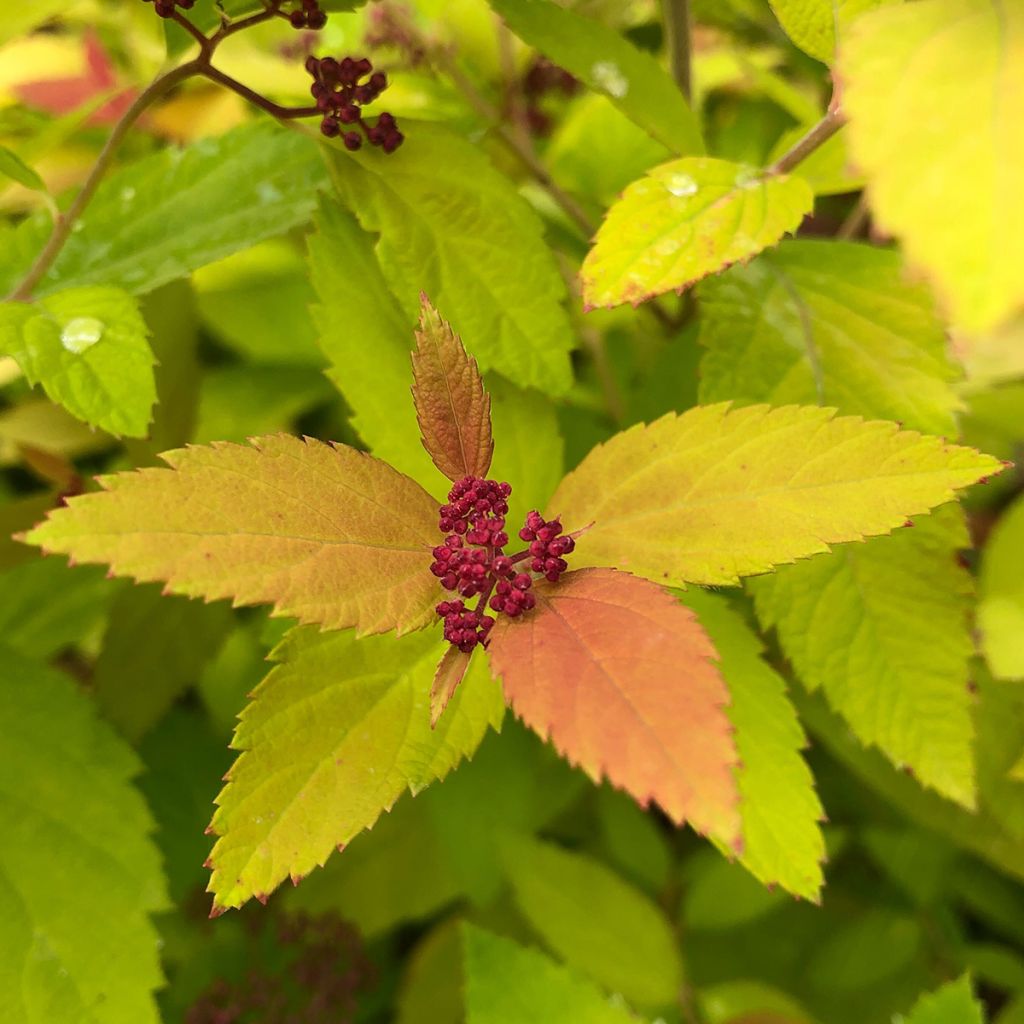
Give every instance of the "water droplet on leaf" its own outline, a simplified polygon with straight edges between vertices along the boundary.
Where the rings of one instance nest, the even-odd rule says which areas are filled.
[[[672,175],[666,182],[666,188],[673,195],[679,197],[684,197],[694,195],[698,190],[698,184],[691,176],[681,173],[677,173]]]
[[[599,61],[592,66],[591,73],[596,85],[614,98],[619,99],[623,98],[629,91],[629,82],[618,65],[611,61]]]
[[[71,353],[80,354],[94,345],[102,338],[105,328],[104,322],[92,317],[79,317],[68,322],[64,327],[61,333],[61,342],[64,348]]]

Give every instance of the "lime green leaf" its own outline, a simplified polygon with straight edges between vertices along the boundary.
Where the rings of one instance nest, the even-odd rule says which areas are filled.
[[[974,998],[969,977],[965,976],[955,982],[951,982],[932,993],[924,995],[918,1000],[910,1014],[906,1019],[906,1024],[983,1024],[984,1020],[980,1003]]]
[[[328,373],[354,411],[353,426],[373,453],[439,495],[449,486],[433,465],[420,443],[414,407],[409,398],[409,358],[414,336],[414,315],[401,312],[383,277],[372,248],[372,240],[339,204],[323,201],[309,243],[310,267],[320,303],[314,309],[320,345],[332,365]],[[509,521],[520,523],[529,509],[542,507],[562,477],[563,446],[552,403],[535,391],[522,389],[492,375],[487,380],[496,445],[491,474],[512,484]]]
[[[628,117],[676,154],[703,154],[704,148],[698,119],[669,75],[651,55],[640,50],[616,31],[548,0],[487,0],[512,31],[595,91],[606,96]]]
[[[466,1022],[472,1024],[567,1024],[638,1024],[638,1019],[624,1007],[603,995],[597,988],[536,950],[465,924],[463,930]]]
[[[279,663],[258,687],[236,730],[233,746],[243,752],[231,770],[210,829],[219,837],[211,856],[211,889],[217,909],[240,906],[253,896],[265,898],[286,876],[296,881],[326,860],[332,851],[368,827],[408,789],[414,794],[443,776],[478,747],[488,725],[498,728],[504,711],[502,697],[484,669],[471,670],[435,729],[430,726],[429,693],[434,670],[444,651],[444,642],[431,634],[357,639],[350,633],[320,633],[309,627],[291,631],[272,656]]]
[[[970,575],[956,562],[956,550],[970,545],[960,510],[952,508],[915,523],[915,528],[861,547],[850,547],[752,583],[759,619],[766,628],[774,627],[801,680],[812,690],[820,687],[863,743],[876,745],[896,764],[909,766],[921,783],[966,806],[974,806],[974,761],[968,662],[974,649],[967,626],[972,585]]]
[[[650,137],[604,96],[588,93],[575,100],[558,123],[545,150],[545,159],[553,178],[575,193],[592,199],[603,206],[610,205],[626,186],[649,168],[670,159],[673,155],[667,148]]]
[[[752,1024],[747,1014],[771,1014],[763,1024],[813,1024],[812,1018],[788,995],[760,982],[752,981],[730,981],[711,986],[702,987],[697,996],[699,1005],[708,1024],[734,1024],[745,1019]]]
[[[817,401],[866,416],[892,418],[925,432],[953,436],[956,432],[955,414],[962,406],[951,385],[959,376],[949,355],[945,332],[926,289],[905,280],[898,253],[854,243],[790,240],[743,267],[736,267],[701,285],[701,343],[708,349],[700,365],[700,397],[705,403],[735,398],[776,403]]]
[[[985,545],[980,580],[980,602],[978,610],[978,623],[981,635],[981,645],[993,674],[999,678],[1024,680],[1024,499],[1018,499],[1002,516]]]
[[[43,192],[47,191],[45,184],[36,171],[29,166],[15,153],[5,146],[0,145],[0,174],[5,176],[31,190]]]
[[[752,168],[721,159],[689,157],[662,164],[628,187],[608,212],[582,268],[583,296],[588,306],[613,306],[628,302],[635,304],[670,290],[682,290],[706,276],[775,244],[786,232],[794,231],[813,206],[813,192],[799,177],[762,174]]]
[[[395,154],[363,153],[356,156],[336,150],[329,152],[332,175],[342,198],[365,229],[380,233],[376,251],[384,277],[412,325],[419,309],[419,294],[424,291],[445,314],[483,370],[494,369],[520,384],[554,394],[564,393],[572,382],[568,354],[573,339],[562,303],[566,289],[537,217],[507,179],[495,170],[478,147],[438,125],[419,124],[409,131],[405,144]]]
[[[169,592],[210,599],[232,597],[237,605],[270,603],[277,613],[332,628],[356,627],[362,632],[417,629],[432,620],[437,587],[429,571],[429,550],[437,540],[437,504],[425,491],[381,461],[348,447],[272,434],[243,445],[227,443],[176,450],[162,456],[172,468],[151,468],[99,478],[104,491],[75,497],[27,535],[26,540],[49,551],[72,555],[79,562],[110,564],[115,574],[131,576],[140,582],[165,580]]]
[[[898,1],[894,0],[769,0],[771,8],[790,39],[805,52],[826,64],[830,64],[834,58],[838,36],[856,16],[868,10]]]
[[[829,545],[890,532],[912,516],[954,499],[955,491],[1001,469],[1001,463],[989,456],[911,431],[900,431],[896,423],[835,416],[835,410],[800,406],[731,408],[723,404],[697,407],[681,415],[670,414],[652,424],[632,427],[595,449],[564,480],[549,503],[550,513],[562,515],[568,533],[595,524],[578,539],[574,564],[616,566],[673,587],[687,583],[726,584],[829,549]]]
[[[650,899],[594,859],[536,840],[511,836],[507,839],[505,864],[517,906],[548,947],[570,965],[582,971],[607,990],[619,993],[631,1002],[648,1008],[674,1003],[682,980],[682,965],[676,941],[664,915]]]
[[[873,217],[882,229],[900,237],[909,262],[922,268],[933,282],[953,321],[967,330],[982,331],[995,327],[1024,306],[1024,197],[1017,174],[1024,151],[1024,9],[1018,4],[979,4],[971,0],[925,0],[919,3],[888,7],[859,18],[845,38],[840,61],[844,109],[850,120],[848,135],[853,160],[866,173]]]
[[[5,738],[0,753],[0,835],[0,896],[4,909],[0,925],[0,1002],[9,1024],[157,1024],[159,1018],[152,993],[161,983],[157,935],[148,915],[167,906],[159,854],[149,836],[153,821],[130,780],[141,768],[133,753],[94,714],[88,699],[68,677],[25,661],[9,650],[0,652],[0,730]]]
[[[685,890],[682,908],[686,933],[691,943],[699,945],[700,939],[693,937],[692,932],[722,932],[750,924],[787,902],[786,893],[777,888],[769,889],[737,862],[724,859],[712,850],[702,850],[686,860],[683,870]]]
[[[783,648],[807,686],[823,686],[832,704],[847,717],[861,741],[878,744],[891,758],[912,768],[921,781],[968,805],[974,800],[967,662],[973,646],[968,631],[969,574],[956,563],[956,549],[968,543],[960,515],[952,513],[895,537],[852,547],[752,583],[762,621],[776,627]],[[709,348],[701,364],[701,395],[706,400],[733,397],[774,402],[818,400],[862,415],[893,417],[920,429],[952,436],[959,402],[951,384],[956,377],[943,332],[925,290],[902,280],[898,255],[859,245],[799,240],[702,286],[702,342]]]
[[[48,396],[81,420],[117,435],[144,436],[157,395],[153,370],[154,358],[148,342],[148,330],[135,300],[126,292],[113,288],[75,288],[53,294],[34,305],[8,304],[0,307],[0,352],[14,357],[31,384],[41,384]]]
[[[105,579],[102,571],[94,567],[77,567],[72,569],[55,559],[41,559],[28,548],[18,546],[31,557],[0,575],[0,635],[5,646],[29,658],[45,660],[86,636],[102,624],[112,597],[114,586]],[[5,523],[0,525],[0,533],[7,532]],[[4,505],[5,510],[13,510],[11,505]]]
[[[99,190],[35,294],[41,296],[63,289],[88,285],[113,285],[136,294],[151,291],[196,269],[308,220],[316,204],[316,189],[326,180],[316,144],[303,135],[263,122],[240,127],[220,137],[201,140],[183,150],[166,148],[114,173]],[[49,218],[41,213],[20,225],[10,242],[14,253],[0,270],[0,295],[8,292],[45,242],[50,230]]]
[[[203,666],[216,653],[233,620],[226,603],[205,604],[184,598],[164,596],[158,586],[124,587],[114,603],[100,653],[93,670],[93,687],[98,704],[123,735],[135,743],[155,724],[186,689],[197,682]]]
[[[321,349],[331,365],[327,373],[353,410],[352,425],[373,453],[438,494],[448,486],[420,443],[415,408],[409,396],[410,353],[414,340],[415,316],[402,312],[384,277],[373,249],[373,239],[339,203],[323,197],[307,242],[310,272],[319,303],[311,307]]]
[[[739,859],[764,885],[778,885],[798,896],[817,901],[823,881],[821,865],[826,853],[820,823],[825,814],[814,788],[814,780],[801,752],[808,742],[787,695],[785,681],[762,660],[762,643],[722,598],[694,588],[688,591],[683,602],[696,613],[718,652],[719,667],[732,697],[726,711],[733,725],[740,766],[737,772],[743,828],[743,848]]]

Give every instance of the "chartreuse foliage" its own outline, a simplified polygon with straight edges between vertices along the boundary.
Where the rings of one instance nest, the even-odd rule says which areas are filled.
[[[238,906],[254,895],[264,898],[286,877],[301,878],[388,810],[406,789],[415,793],[444,775],[477,748],[488,726],[499,727],[503,711],[501,699],[483,671],[474,673],[464,682],[438,727],[432,729],[428,714],[430,681],[443,648],[433,635],[357,639],[351,632],[322,633],[306,626],[290,633],[272,655],[278,664],[256,690],[236,732],[232,745],[242,753],[230,772],[210,829],[219,837],[211,856],[211,883],[217,909]]]
[[[154,358],[148,342],[148,331],[136,301],[127,293],[114,287],[71,288],[54,294],[36,304],[7,303],[0,306],[0,353],[15,358],[30,383],[41,384],[47,394],[79,419],[116,435],[145,436],[156,396],[153,368]]]
[[[596,92],[605,96],[654,139],[678,154],[702,154],[704,149],[699,122],[667,72],[647,53],[635,47],[620,34],[589,18],[584,17],[549,0],[489,0],[490,4],[512,31]]]
[[[961,513],[951,509],[896,536],[844,549],[751,583],[762,622],[776,629],[784,649],[806,686],[820,687],[865,743],[877,743],[896,763],[908,765],[921,781],[969,807],[974,801],[973,734],[968,687],[970,576],[957,560],[957,551],[968,543]],[[952,435],[959,400],[951,384],[955,376],[941,327],[925,290],[903,279],[898,255],[858,245],[788,241],[745,267],[734,269],[702,287],[702,398],[711,401],[729,396],[746,401],[817,401],[866,416],[894,418],[923,431]]]
[[[611,207],[581,270],[584,299],[589,306],[612,306],[627,302],[637,303],[664,292],[683,289],[737,261],[748,259],[797,227],[814,202],[810,187],[797,176],[761,175],[754,168],[710,157],[688,157],[660,165],[626,189],[621,199]]]
[[[1018,499],[999,523],[987,545],[980,578],[980,601],[978,609],[978,624],[982,649],[994,675],[1000,678],[1018,680],[1024,678],[1024,501]]]
[[[969,979],[965,977],[958,981],[947,984],[935,992],[921,997],[907,1018],[907,1024],[984,1024],[980,1005],[973,996]]]
[[[1024,202],[1014,172],[1024,153],[1024,11],[1018,3],[977,3],[972,0],[929,0],[922,4],[888,6],[859,18],[848,32],[840,58],[844,108],[850,117],[849,138],[852,157],[866,173],[873,214],[884,228],[900,237],[909,262],[925,270],[954,322],[972,332],[992,329],[1021,309],[1024,286]]]
[[[571,1020],[580,1024],[635,1024],[637,1018],[620,1004],[612,1001],[593,984],[539,952],[467,924],[462,927],[463,962],[465,981],[465,1019],[468,1024],[518,1024],[526,1020],[540,1024],[558,1024]]]
[[[727,584],[827,550],[829,544],[859,540],[896,529],[910,517],[953,499],[954,491],[1000,469],[998,460],[936,438],[902,430],[894,423],[836,415],[833,409],[793,406],[732,408],[726,402],[666,416],[652,424],[632,427],[595,449],[564,480],[548,505],[573,529],[589,528],[579,541],[579,562],[594,565],[614,565],[668,585]]]
[[[98,1024],[156,1024],[159,1018],[152,992],[161,984],[157,933],[148,916],[165,907],[166,897],[158,851],[151,839],[152,819],[130,781],[141,769],[136,755],[97,717],[88,700],[68,678],[5,649],[0,650],[0,723],[4,739],[0,753],[0,890],[4,911],[0,925],[0,984],[4,1019],[14,1024],[51,1024],[58,1021],[94,1021]]]
[[[1024,556],[1019,473],[953,500],[1024,451],[1021,369],[1024,8],[1008,0],[750,0],[616,4],[593,0],[321,0],[327,32],[289,34],[315,0],[198,0],[169,19],[168,3],[9,4],[0,17],[0,769],[0,1018],[22,1024],[130,1024],[295,1019],[442,1024],[690,1022],[705,1024],[1020,1024],[1024,1019]],[[138,95],[153,100],[123,138],[115,122]],[[180,20],[204,32],[256,15],[202,49]],[[334,103],[330,55],[356,108]],[[145,91],[169,67],[175,87]]]

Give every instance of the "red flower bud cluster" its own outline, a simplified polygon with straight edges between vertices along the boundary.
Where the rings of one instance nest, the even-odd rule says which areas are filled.
[[[366,58],[356,59],[347,56],[340,61],[330,57],[321,59],[311,56],[306,60],[306,70],[315,78],[310,90],[322,115],[321,132],[328,137],[340,137],[348,150],[356,150],[361,147],[364,136],[371,145],[379,146],[385,153],[391,153],[400,146],[405,136],[398,130],[396,119],[388,112],[381,113],[373,126],[368,125],[362,115],[361,107],[376,100],[387,86],[387,76],[381,71],[374,72],[370,61]]]
[[[292,27],[299,30],[303,29],[320,30],[327,24],[327,14],[321,9],[317,0],[301,0],[301,7],[292,11],[287,17]]]
[[[194,5],[194,0],[144,0],[144,2],[153,2],[156,14],[162,18],[170,18],[174,16],[176,8],[180,8],[184,10],[190,10]]]
[[[567,568],[564,556],[574,550],[574,539],[563,535],[559,520],[546,521],[537,511],[531,512],[519,536],[530,543],[529,549],[510,557],[503,550],[510,540],[506,531],[506,518],[511,490],[510,484],[468,476],[455,483],[448,495],[448,502],[439,508],[439,529],[447,535],[443,543],[434,548],[431,570],[445,588],[465,598],[482,595],[477,610],[469,611],[461,600],[440,603],[435,610],[444,620],[444,637],[467,654],[479,643],[485,644],[494,620],[482,612],[485,601],[493,611],[515,618],[533,608],[537,600],[531,591],[533,576],[518,567],[528,561],[530,568],[554,583]]]
[[[444,620],[444,638],[465,653],[470,653],[478,643],[484,643],[494,623],[494,618],[477,611],[467,610],[461,600],[442,602],[436,606],[436,611]]]
[[[535,572],[542,574],[551,582],[557,582],[561,574],[567,569],[568,565],[563,556],[574,551],[575,543],[572,537],[562,535],[562,525],[558,519],[547,521],[535,510],[528,515],[524,528],[519,531],[519,536],[522,540],[530,542],[528,550],[531,556],[531,569]]]

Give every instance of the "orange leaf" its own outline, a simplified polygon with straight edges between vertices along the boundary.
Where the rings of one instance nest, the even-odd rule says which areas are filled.
[[[421,320],[416,334],[417,346],[412,356],[414,374],[413,395],[424,446],[437,468],[452,481],[468,476],[485,477],[490,466],[493,449],[490,414],[490,398],[486,392],[475,360],[469,356],[448,322],[442,319],[425,295],[421,295]]]
[[[687,819],[694,827],[736,847],[740,841],[738,795],[733,769],[738,760],[726,711],[728,693],[714,660],[717,652],[695,616],[658,585],[612,569],[586,569],[569,573],[557,584],[538,583],[536,610],[515,621],[500,615],[492,631],[488,651],[495,674],[501,676],[506,697],[522,720],[597,781],[603,775],[645,805],[654,799],[677,824]]]
[[[432,728],[436,725],[466,673],[471,655],[454,646],[449,646],[438,665],[430,695],[431,709],[431,724]]]

